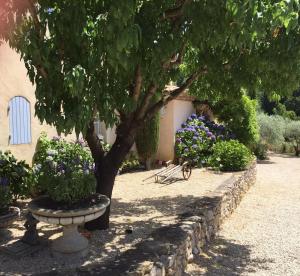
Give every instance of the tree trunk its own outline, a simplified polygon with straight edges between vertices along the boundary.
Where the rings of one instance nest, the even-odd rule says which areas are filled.
[[[300,155],[300,150],[299,146],[296,146],[294,147],[295,151],[295,154],[298,158]]]
[[[97,164],[96,169],[95,175],[97,180],[97,185],[96,192],[105,195],[110,199],[111,199],[114,183],[115,179],[118,169],[112,167],[112,164],[110,164],[104,160],[103,161],[103,162]],[[85,228],[92,231],[93,230],[101,230],[108,229],[109,227],[109,223],[110,209],[111,205],[110,204],[107,208],[105,213],[100,217],[99,218],[86,223]]]
[[[122,135],[119,134],[116,139],[116,140],[111,149],[103,158],[96,159],[94,155],[94,158],[96,166],[95,176],[97,180],[97,185],[96,192],[105,195],[111,200],[116,175],[117,175],[119,169],[126,157],[134,143],[134,132],[131,133],[126,133]],[[109,228],[109,222],[110,210],[111,204],[107,208],[105,213],[99,218],[89,222],[85,224],[85,228],[89,230],[103,230]]]

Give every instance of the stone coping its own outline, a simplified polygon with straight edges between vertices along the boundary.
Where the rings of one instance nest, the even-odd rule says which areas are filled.
[[[34,214],[41,216],[56,218],[67,218],[71,217],[84,216],[92,213],[96,213],[100,211],[101,210],[106,209],[110,202],[109,198],[103,195],[100,195],[100,202],[96,204],[93,206],[86,208],[80,208],[72,210],[57,210],[42,208],[37,204],[37,200],[42,200],[40,199],[47,196],[43,196],[38,198],[31,201],[28,206],[28,210]]]

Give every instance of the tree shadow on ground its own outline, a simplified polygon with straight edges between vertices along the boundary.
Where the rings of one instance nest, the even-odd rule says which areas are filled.
[[[300,157],[299,155],[298,157],[294,154],[296,153],[275,153],[273,152],[269,154],[272,158],[272,156],[274,157],[278,157],[292,159],[299,159]]]
[[[269,160],[257,160],[257,164],[263,164],[267,165],[276,164],[276,162]]]
[[[203,252],[196,256],[192,264],[188,265],[187,275],[196,276],[196,275],[215,276],[229,276],[240,275],[245,272],[250,273],[255,273],[258,269],[267,271],[269,268],[268,264],[274,262],[272,259],[251,258],[251,249],[249,246],[236,243],[236,242],[227,240],[221,237],[217,237],[208,247],[205,248]]]

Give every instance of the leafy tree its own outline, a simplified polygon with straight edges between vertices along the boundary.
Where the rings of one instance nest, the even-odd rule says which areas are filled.
[[[83,0],[79,1],[59,0],[1,0],[0,21],[0,38],[10,42],[10,46],[19,52],[26,65],[30,79],[36,88],[36,114],[41,120],[55,126],[59,132],[71,132],[74,128],[77,133],[82,132],[88,143],[96,164],[97,191],[111,197],[115,177],[122,162],[133,144],[138,129],[165,105],[189,88],[192,93],[204,99],[240,96],[241,87],[251,90],[264,87],[264,91],[282,93],[295,90],[299,86],[299,74],[290,72],[299,72],[299,29],[298,24],[299,2],[295,0],[254,0],[250,1],[234,0],[221,1],[213,0],[198,1],[194,0],[125,0],[121,1],[105,0]],[[108,125],[116,124],[117,140],[106,155],[94,132],[93,120],[96,115]],[[175,81],[180,72],[179,65],[184,67],[184,79],[179,87],[167,92],[163,89],[171,80]],[[109,210],[100,219],[87,225],[90,229],[108,228]],[[160,97],[154,104],[152,99],[154,95]]]
[[[271,116],[263,113],[259,113],[257,117],[258,119],[259,126],[260,132],[260,138],[262,142],[267,144],[268,145],[270,149],[274,150],[279,148],[284,142],[284,136],[285,126],[287,125],[288,121],[281,116],[275,115],[271,115]]]
[[[277,95],[274,95],[270,97],[264,94],[261,95],[261,106],[262,110],[270,115],[279,115],[289,119],[294,120],[299,119],[296,117],[300,117],[300,92],[299,90],[292,92],[292,95],[288,95],[287,97],[281,97]]]
[[[237,139],[241,142],[248,146],[255,144],[259,138],[259,128],[256,116],[256,101],[251,99],[245,95],[243,95],[240,100],[239,98],[229,101],[222,101],[217,104],[214,108],[216,114],[221,121],[225,122],[231,131],[235,134]]]

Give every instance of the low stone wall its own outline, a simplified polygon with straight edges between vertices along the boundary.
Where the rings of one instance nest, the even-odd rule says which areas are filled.
[[[256,181],[256,161],[246,171],[242,172],[240,176],[231,178],[205,197],[198,200],[190,206],[194,211],[181,215],[181,223],[174,226],[161,232],[162,235],[166,235],[165,240],[165,244],[168,248],[169,254],[163,254],[159,256],[159,261],[153,262],[144,262],[134,271],[127,273],[131,275],[155,276],[170,275],[182,276],[188,262],[193,261],[193,255],[199,253],[202,247],[210,241],[216,234],[225,218],[229,216],[236,208],[240,202],[243,196],[247,191]],[[178,240],[177,244],[174,244],[174,239]],[[158,237],[161,241],[162,236]]]

